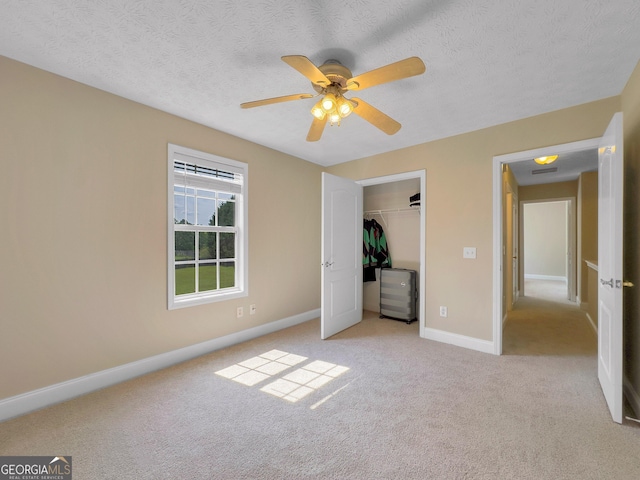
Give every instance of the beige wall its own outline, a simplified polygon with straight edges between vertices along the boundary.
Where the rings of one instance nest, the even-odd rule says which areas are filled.
[[[577,238],[578,250],[578,295],[581,303],[589,304],[592,299],[593,306],[597,304],[597,295],[593,296],[589,294],[588,271],[585,261],[589,261],[597,265],[598,253],[598,172],[587,172],[580,175],[578,194],[578,213],[577,217],[578,225],[578,234]]]
[[[519,187],[519,202],[532,202],[562,199],[576,198],[578,194],[578,181],[573,181],[559,182],[547,184],[531,185]],[[520,278],[520,285],[524,287],[524,275],[525,271],[524,262],[525,260],[524,255],[521,255],[519,260],[520,264],[519,274]],[[520,234],[519,239],[520,247],[520,251],[524,253],[524,247],[523,222],[520,222]],[[577,264],[576,269],[581,268]],[[521,293],[523,289],[521,286]]]
[[[524,186],[519,186],[519,200],[522,202],[526,202],[558,199],[567,198],[576,198],[578,191],[578,182],[576,181],[559,182],[555,183]]]
[[[624,288],[624,295],[625,375],[635,392],[636,400],[640,402],[640,257],[639,253],[640,237],[640,217],[637,212],[640,203],[640,62],[636,67],[621,95],[621,101],[623,114],[624,130],[625,183],[624,214],[624,279],[631,281],[637,286],[633,288]],[[636,411],[636,415],[640,415],[640,411]]]
[[[506,313],[509,310],[511,310],[515,301],[520,294],[523,284],[519,279],[520,274],[514,275],[513,262],[514,255],[518,264],[518,274],[522,269],[520,262],[520,248],[519,243],[520,233],[517,229],[518,225],[514,225],[513,216],[513,210],[514,204],[517,209],[517,221],[519,225],[520,213],[519,200],[519,187],[511,168],[508,164],[503,164],[502,184],[503,226],[503,234],[502,243],[505,247],[503,251],[502,265],[506,266],[504,272],[502,289],[503,293],[502,300],[502,312]],[[502,320],[506,320],[506,315],[504,315]],[[514,246],[517,247],[514,252]]]
[[[608,99],[436,141],[335,166],[328,169],[330,173],[354,179],[361,179],[422,169],[426,169],[426,191],[423,202],[426,213],[426,279],[422,284],[426,291],[426,327],[485,340],[492,341],[492,309],[493,299],[492,262],[492,160],[493,156],[593,138],[603,134],[613,114],[621,108],[619,96]],[[477,259],[471,260],[461,258],[464,245],[477,247]],[[439,318],[439,305],[448,306],[448,318]]]
[[[523,205],[522,214],[524,248],[522,254],[524,261],[524,276],[530,275],[567,278],[568,223],[567,210],[568,206],[566,201],[550,202],[528,203]]]
[[[310,311],[320,307],[320,195],[321,167],[25,65],[0,56],[0,220],[3,230],[0,258],[0,399]],[[248,298],[171,311],[167,311],[167,146],[169,142],[249,163],[249,294]],[[257,314],[235,319],[236,307],[257,304]]]

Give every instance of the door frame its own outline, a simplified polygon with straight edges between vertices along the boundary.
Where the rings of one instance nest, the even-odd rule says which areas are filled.
[[[577,150],[598,149],[601,137],[530,150],[495,156],[493,158],[493,295],[493,352],[496,356],[502,354],[503,319],[506,314],[503,310],[503,246],[502,237],[504,229],[503,220],[504,216],[503,193],[503,165],[532,159],[540,156],[569,153]]]
[[[417,170],[408,172],[358,180],[356,182],[364,187],[369,186],[389,183],[418,178],[420,181],[420,196],[421,200],[420,213],[420,237],[419,242],[420,252],[419,289],[419,301],[418,310],[419,332],[420,337],[425,338],[425,320],[426,302],[425,298],[426,272],[426,202],[426,170]]]

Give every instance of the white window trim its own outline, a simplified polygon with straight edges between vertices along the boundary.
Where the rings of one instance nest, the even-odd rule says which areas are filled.
[[[234,299],[248,296],[248,164],[168,143],[167,180],[167,294],[169,310]],[[174,207],[174,160],[194,163],[213,162],[227,166],[242,173],[243,177],[242,193],[236,200],[236,208],[238,231],[236,258],[236,287],[222,291],[215,291],[198,293],[176,297],[175,292],[175,260]]]

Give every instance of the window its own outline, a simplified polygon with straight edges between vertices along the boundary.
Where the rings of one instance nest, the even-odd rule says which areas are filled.
[[[168,308],[171,309],[247,296],[247,200],[246,189],[248,164],[169,144],[168,151]]]

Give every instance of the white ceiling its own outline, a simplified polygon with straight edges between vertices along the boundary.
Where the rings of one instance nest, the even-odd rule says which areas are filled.
[[[532,159],[511,163],[508,164],[517,181],[519,186],[523,186],[570,181],[576,180],[581,173],[598,171],[598,153],[597,149],[587,149],[561,154],[559,155],[556,161],[548,165],[539,165]]]
[[[640,2],[636,0],[491,0],[355,0],[337,1],[265,0],[255,1],[225,0],[1,0],[0,54],[298,157],[327,166],[523,118],[620,94],[640,56]],[[396,135],[388,136],[353,114],[338,127],[327,127],[320,142],[306,143],[313,98],[243,110],[238,106],[243,102],[298,93],[314,93],[309,80],[280,60],[281,55],[305,55],[318,66],[330,58],[339,60],[356,75],[411,56],[419,56],[428,67],[424,75],[362,90],[357,95],[404,125]]]

